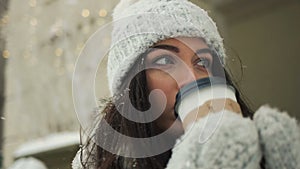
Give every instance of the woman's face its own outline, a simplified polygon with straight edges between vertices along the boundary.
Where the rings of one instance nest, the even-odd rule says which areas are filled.
[[[159,89],[165,94],[166,98],[166,103],[165,108],[160,117],[154,121],[161,133],[167,129],[175,122],[175,125],[182,131],[181,124],[176,118],[174,112],[175,97],[181,87],[195,80],[202,78],[208,77],[210,74],[210,69],[212,62],[212,56],[209,51],[210,51],[206,43],[202,39],[198,38],[178,38],[174,39],[168,39],[160,42],[154,45],[146,57],[146,75],[148,87],[150,92],[155,89]],[[159,100],[164,98],[158,97],[153,105],[158,105],[165,102]]]

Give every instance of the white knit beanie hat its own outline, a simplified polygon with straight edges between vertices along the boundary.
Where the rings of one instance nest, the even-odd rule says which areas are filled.
[[[209,47],[217,52],[223,65],[225,61],[225,51],[223,45],[223,40],[219,34],[215,22],[208,16],[207,12],[194,4],[186,0],[122,0],[116,7],[113,14],[113,21],[112,42],[108,57],[107,73],[108,77],[108,83],[109,89],[112,95],[118,94],[120,89],[119,88],[127,74],[139,56],[143,53],[150,47],[159,41],[171,38],[184,37],[200,37],[204,39]]]

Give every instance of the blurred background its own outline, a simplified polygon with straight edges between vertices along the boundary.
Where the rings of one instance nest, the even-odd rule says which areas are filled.
[[[74,109],[72,95],[72,77],[77,57],[89,37],[100,27],[111,21],[112,10],[119,0],[22,0],[0,0],[0,100],[0,168],[24,168],[26,164],[31,169],[70,169],[72,159],[79,147],[80,140],[79,135],[80,126]],[[287,112],[292,116],[300,119],[299,103],[300,85],[299,67],[300,57],[299,49],[300,45],[300,0],[193,0],[193,2],[209,11],[210,16],[214,18],[224,38],[226,47],[230,56],[227,62],[236,76],[242,90],[249,100],[254,110],[263,104],[269,104]],[[105,61],[98,70],[103,73],[97,80],[97,96],[102,97],[108,95],[105,76]],[[90,74],[90,69],[85,71]]]

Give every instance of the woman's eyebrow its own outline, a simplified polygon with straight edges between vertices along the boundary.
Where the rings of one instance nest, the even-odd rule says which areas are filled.
[[[157,45],[150,48],[147,53],[149,53],[156,50],[157,49],[161,49],[168,50],[172,52],[179,53],[180,52],[179,48],[176,47],[171,45],[161,44],[163,45]]]
[[[203,49],[196,50],[195,54],[196,54],[199,55],[197,54],[207,53],[212,54],[212,53],[211,49],[207,48],[203,48]]]
[[[197,55],[206,54],[210,54],[212,57],[213,60],[214,56],[213,51],[209,48],[201,48],[203,49],[199,49],[195,51],[195,55],[192,57],[198,58],[199,56]]]

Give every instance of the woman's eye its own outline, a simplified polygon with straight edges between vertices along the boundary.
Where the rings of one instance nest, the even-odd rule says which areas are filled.
[[[162,56],[160,57],[153,62],[153,63],[157,65],[161,65],[174,64],[173,60],[168,56]]]
[[[210,66],[210,61],[208,59],[204,58],[199,58],[201,59],[197,60],[197,64],[196,62],[197,65],[202,67],[209,68]]]

